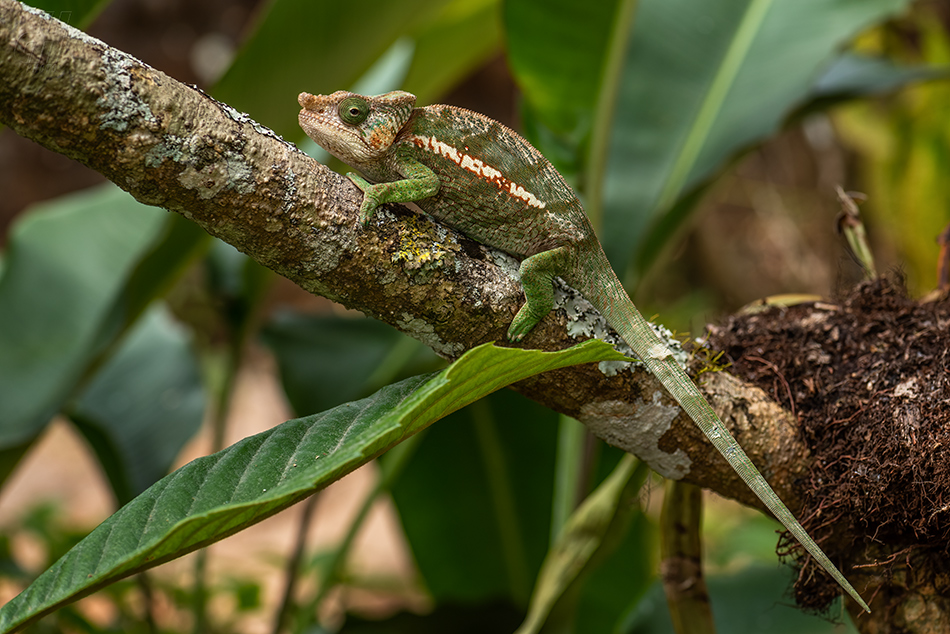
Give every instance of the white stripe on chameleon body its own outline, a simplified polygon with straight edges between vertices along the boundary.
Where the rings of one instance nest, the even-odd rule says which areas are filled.
[[[474,174],[480,179],[490,183],[530,206],[543,210],[547,206],[532,193],[517,183],[508,179],[497,169],[472,156],[465,153],[450,145],[431,136],[412,135],[408,138],[412,143],[435,154],[439,155],[455,163],[464,169]]]

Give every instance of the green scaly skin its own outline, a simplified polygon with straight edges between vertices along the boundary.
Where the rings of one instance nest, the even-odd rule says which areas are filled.
[[[575,193],[553,166],[527,141],[503,125],[477,113],[441,104],[415,109],[415,96],[399,90],[372,98],[341,91],[324,97],[301,93],[299,124],[317,144],[367,177],[351,173],[347,175],[364,193],[359,218],[365,227],[378,205],[389,202],[414,202],[429,215],[480,242],[522,258],[520,277],[527,300],[509,327],[508,337],[518,342],[553,308],[553,276],[559,276],[584,295],[605,317],[767,507],[864,610],[870,611],[866,603],[806,532],[768,484],[664,344],[630,300],[611,267]]]

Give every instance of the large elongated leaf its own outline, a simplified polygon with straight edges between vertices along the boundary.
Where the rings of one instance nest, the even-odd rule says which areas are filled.
[[[166,477],[109,518],[0,611],[0,632],[10,632],[59,607],[121,578],[175,558],[223,538],[260,521],[301,500],[442,417],[503,386],[539,372],[584,362],[624,358],[604,342],[591,341],[557,353],[498,348],[487,344],[468,352],[449,368],[435,375],[415,377],[385,388],[369,398],[337,407],[323,414],[293,420],[242,441],[218,453],[194,461]]]
[[[443,5],[447,0],[405,0],[401,2],[386,0],[368,0],[355,7],[349,3],[332,0],[274,0],[268,7],[256,31],[242,48],[231,67],[213,90],[215,97],[249,114],[257,120],[289,138],[301,136],[296,120],[297,112],[296,99],[299,92],[328,93],[351,86],[396,39],[411,30],[424,16]]]
[[[548,540],[557,414],[513,392],[503,391],[447,418],[444,423],[430,429],[391,492],[415,561],[427,589],[437,603],[460,604],[482,604],[502,599],[522,609],[526,607],[533,579],[545,555]]]
[[[498,55],[501,42],[500,0],[454,0],[441,8],[431,21],[426,22],[411,34],[415,44],[415,53],[404,82],[403,88],[417,95],[420,105],[425,105],[436,99],[492,55]],[[452,55],[446,55],[446,50],[452,50]]]
[[[200,428],[204,412],[204,393],[197,361],[191,351],[188,334],[172,320],[163,307],[155,307],[139,322],[115,355],[111,357],[84,392],[69,414],[96,452],[120,505],[127,502],[167,474],[183,446]]]
[[[15,446],[36,435],[59,408],[96,353],[101,350],[116,319],[117,302],[133,270],[159,234],[167,215],[161,210],[140,204],[113,185],[47,203],[27,216],[14,228],[0,285],[0,447]]]
[[[612,31],[623,3],[619,0],[610,0],[588,3],[566,0],[539,2],[532,0],[509,0],[505,5],[505,22],[508,32],[508,47],[513,72],[532,109],[546,126],[559,133],[573,133],[577,127],[589,125],[602,89],[603,73]]]
[[[579,577],[590,567],[596,555],[617,545],[629,526],[629,521],[637,507],[631,500],[643,482],[647,471],[632,455],[623,458],[614,471],[578,508],[568,520],[556,543],[552,545],[537,580],[528,615],[516,634],[534,634],[540,631],[559,603],[566,614],[574,614],[573,604],[576,600],[575,594],[580,590]]]
[[[282,385],[295,412],[301,414],[323,411],[344,402],[365,396],[383,385],[411,375],[438,369],[438,357],[418,341],[406,337],[388,325],[375,320],[303,315],[295,313],[283,313],[277,315],[262,331],[263,341],[272,349],[278,364]],[[412,367],[415,371],[406,371],[405,365]]]
[[[630,253],[635,253],[635,272],[644,272],[685,218],[689,208],[682,200],[716,172],[730,156],[776,130],[787,114],[807,97],[823,69],[831,63],[840,47],[862,29],[897,12],[909,4],[904,0],[642,0],[639,5],[625,67],[608,167],[604,245],[615,266],[622,269],[630,262]]]
[[[910,83],[945,78],[950,74],[950,68],[946,65],[900,65],[887,58],[848,53],[838,56],[813,85],[811,97],[815,100],[837,100],[862,97],[889,92],[903,87]]]
[[[787,598],[788,588],[794,580],[793,574],[786,568],[756,564],[734,573],[709,575],[708,582],[717,632],[767,632],[771,634],[859,634],[853,622],[842,614],[839,619],[834,611],[826,615],[807,614],[792,604]],[[677,634],[670,617],[661,583],[657,581],[625,622],[616,630],[630,634]]]

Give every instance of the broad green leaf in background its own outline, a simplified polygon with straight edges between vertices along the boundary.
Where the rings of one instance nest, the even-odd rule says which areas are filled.
[[[231,535],[274,514],[303,499],[444,416],[511,382],[558,367],[623,357],[603,341],[590,341],[556,353],[500,348],[486,344],[468,352],[447,369],[435,375],[418,377],[388,386],[365,400],[346,404],[319,415],[289,421],[210,456],[197,459],[163,479],[115,513],[0,611],[0,632],[10,632],[59,607],[126,576],[170,560]]]
[[[388,618],[380,619],[374,615],[363,616],[358,613],[347,614],[346,621],[336,634],[445,634],[449,632],[456,633],[511,633],[517,626],[521,619],[522,614],[506,603],[496,601],[491,603],[473,604],[437,604],[423,614],[407,610]],[[319,634],[321,630],[302,630],[314,634]]]
[[[114,186],[105,186],[39,205],[14,227],[7,250],[4,274],[0,282],[0,448],[18,444],[38,434],[63,403],[96,356],[109,341],[104,339],[114,329],[117,306],[136,265],[151,250],[166,221],[167,212],[140,204]]]
[[[548,540],[557,414],[510,391],[502,391],[448,417],[442,424],[431,427],[391,492],[405,535],[427,590],[438,603],[475,604],[501,599],[522,610],[527,606],[533,580],[544,557]]]
[[[604,169],[624,53],[627,47],[631,23],[636,10],[637,0],[616,0],[586,4],[562,0],[544,3],[531,0],[512,0],[506,3],[505,19],[508,35],[509,57],[513,73],[525,96],[524,133],[583,195],[586,209],[596,230],[600,228]]]
[[[637,505],[636,494],[649,470],[631,455],[626,455],[606,480],[583,502],[569,519],[556,543],[552,545],[541,569],[534,590],[528,615],[516,634],[537,634],[552,616],[556,624],[573,618],[584,572],[590,571],[598,554],[602,560],[621,540],[627,531]],[[584,623],[581,627],[585,632],[589,631]],[[632,586],[637,581],[631,576]]]
[[[183,446],[199,430],[204,414],[204,396],[198,364],[191,350],[187,333],[159,306],[149,311],[130,333],[117,353],[111,357],[68,413],[95,450],[120,505],[127,502],[167,474]]]
[[[110,320],[111,329],[104,335],[114,337],[139,318],[155,298],[164,296],[197,258],[215,241],[198,225],[178,214],[167,213],[163,224],[157,233],[150,249],[144,253],[129,274],[121,294],[117,297]],[[134,207],[128,213],[134,213]]]
[[[453,0],[446,4],[428,20],[410,34],[415,42],[415,53],[402,87],[418,97],[418,105],[428,105],[439,98],[492,56],[500,53],[501,35],[500,0]]]
[[[789,112],[807,98],[821,72],[834,60],[837,51],[861,30],[907,7],[907,0],[799,0],[791,3],[759,0],[642,0],[639,5],[627,56],[608,166],[603,243],[614,265],[623,271],[632,260],[635,277],[644,274],[686,218],[689,205],[680,202],[721,168],[732,155],[775,131]]]
[[[408,375],[435,369],[439,362],[434,353],[417,341],[406,337],[388,325],[372,319],[305,315],[289,312],[280,312],[262,329],[261,337],[274,354],[278,364],[283,388],[295,412],[301,415],[320,411],[363,396],[388,383]]]
[[[387,0],[368,0],[357,6],[333,0],[276,0],[268,5],[255,32],[242,47],[232,65],[212,91],[214,96],[288,138],[302,137],[297,124],[297,95],[301,92],[328,93],[351,86],[393,43],[433,11],[446,4],[446,0],[406,0],[398,3]]]
[[[578,625],[583,624],[584,634],[615,634],[622,631],[621,624],[637,606],[656,578],[657,540],[655,527],[646,513],[638,509],[632,513],[626,533],[619,535],[620,543],[611,549],[604,548],[604,556],[596,556],[588,576],[583,581],[577,601],[574,623]]]
[[[565,523],[581,501],[585,493],[578,484],[585,481],[590,470],[589,461],[585,455],[591,452],[590,444],[593,438],[584,425],[577,420],[562,414],[558,420],[555,460],[550,529],[550,542],[555,542],[563,529]]]
[[[530,108],[548,128],[559,134],[568,134],[590,125],[600,95],[611,32],[623,2],[619,0],[582,3],[575,0],[556,0],[545,2],[530,0],[509,0],[504,5],[509,59],[513,73]]]
[[[895,64],[890,58],[852,53],[844,53],[836,58],[813,85],[809,97],[814,100],[838,100],[886,93],[905,87],[908,83],[947,78],[950,74],[950,67],[944,63],[939,66],[919,65],[912,66]]]

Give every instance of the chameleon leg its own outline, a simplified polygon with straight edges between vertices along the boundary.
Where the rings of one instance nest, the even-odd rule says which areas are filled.
[[[508,340],[518,342],[545,316],[552,310],[554,301],[553,292],[553,277],[562,274],[570,252],[566,246],[558,248],[536,254],[525,259],[520,266],[519,275],[526,297],[526,301],[513,320],[508,330]]]
[[[399,171],[405,178],[401,180],[374,184],[370,183],[355,173],[348,173],[347,177],[360,189],[364,192],[364,198],[360,210],[359,218],[362,225],[366,226],[372,218],[377,207],[382,204],[392,202],[398,203],[415,201],[435,195],[439,191],[440,183],[438,177],[430,168],[412,159],[405,159],[400,165]]]

